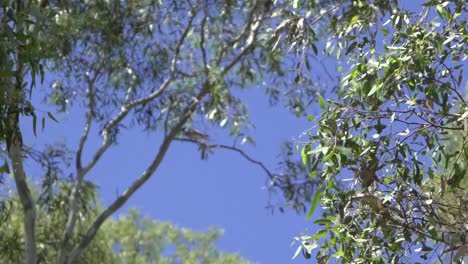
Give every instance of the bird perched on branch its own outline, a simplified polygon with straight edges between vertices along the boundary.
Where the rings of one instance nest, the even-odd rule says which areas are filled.
[[[208,139],[208,135],[203,132],[193,128],[185,128],[183,131],[185,136],[192,140],[197,141],[207,141]]]

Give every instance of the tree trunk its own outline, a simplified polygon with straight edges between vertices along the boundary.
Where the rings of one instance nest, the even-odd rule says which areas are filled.
[[[13,174],[18,194],[23,208],[24,220],[25,257],[25,263],[30,264],[36,264],[36,254],[35,231],[35,205],[26,181],[26,177],[23,166],[22,139],[20,130],[18,124],[18,117],[9,117],[9,124],[12,125],[9,129],[13,129],[12,137],[9,139],[8,150],[9,155],[13,169]]]

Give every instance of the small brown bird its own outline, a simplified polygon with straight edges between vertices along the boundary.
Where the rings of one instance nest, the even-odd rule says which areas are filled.
[[[184,131],[185,136],[186,136],[190,139],[196,141],[207,141],[209,136],[201,131],[191,128],[185,128]]]

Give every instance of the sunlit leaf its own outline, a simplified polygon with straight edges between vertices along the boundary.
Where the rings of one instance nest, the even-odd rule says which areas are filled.
[[[319,190],[317,190],[314,195],[309,212],[308,213],[306,219],[310,219],[314,213],[319,203],[321,195],[321,191]]]

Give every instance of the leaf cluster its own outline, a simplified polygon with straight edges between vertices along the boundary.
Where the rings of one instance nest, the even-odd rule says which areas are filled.
[[[315,235],[299,239],[309,255],[313,248],[303,245],[313,245],[319,241],[317,260],[324,256],[337,259],[345,263],[392,263],[411,262],[415,259],[460,259],[465,253],[466,216],[460,213],[466,203],[460,195],[464,194],[466,175],[465,167],[466,149],[466,103],[462,93],[464,62],[468,56],[467,45],[468,40],[466,15],[467,5],[462,1],[427,1],[416,11],[403,9],[397,1],[373,1],[367,5],[362,1],[350,1],[345,5],[341,18],[332,24],[334,34],[327,43],[326,51],[339,57],[346,55],[350,67],[342,77],[338,99],[318,100],[323,110],[316,122],[316,130],[308,134],[308,143],[303,146],[302,159],[311,170],[310,177],[317,177],[320,185],[312,204],[309,217],[313,215],[318,202],[323,206],[322,216],[314,222],[321,227]],[[457,147],[450,149],[449,145],[456,137]],[[443,212],[451,212],[449,216],[441,216]]]

